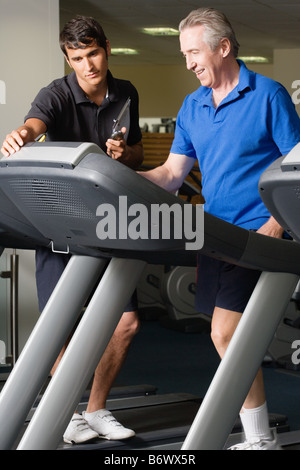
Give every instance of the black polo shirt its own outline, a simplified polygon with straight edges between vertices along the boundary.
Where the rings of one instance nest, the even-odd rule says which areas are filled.
[[[108,70],[108,95],[99,106],[88,99],[78,84],[75,72],[54,81],[46,87],[42,88],[34,100],[30,110],[24,119],[35,118],[42,120],[47,125],[47,140],[54,141],[92,142],[98,145],[105,152],[107,151],[105,143],[111,134],[114,120],[119,114],[128,97],[131,98],[130,110],[125,123],[128,130],[126,137],[127,145],[133,145],[140,141],[142,137],[139,125],[138,94],[134,86],[128,81],[114,78]]]

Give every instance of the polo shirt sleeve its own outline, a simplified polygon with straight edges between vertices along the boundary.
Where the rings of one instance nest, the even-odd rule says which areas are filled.
[[[196,152],[190,138],[189,133],[186,128],[186,121],[185,117],[187,104],[189,96],[184,101],[182,106],[177,116],[176,123],[174,138],[171,148],[170,152],[175,154],[184,155],[193,158],[197,158]]]
[[[47,87],[42,88],[35,98],[31,105],[31,108],[28,113],[24,119],[24,123],[27,119],[34,118],[39,119],[44,122],[48,130],[50,129],[54,122],[56,122],[56,116],[62,111],[61,106],[54,93],[52,93],[51,89]]]
[[[274,141],[278,147],[282,155],[287,154],[300,140],[300,120],[290,96],[286,89],[282,86],[280,86],[271,101],[268,116],[268,129]]]

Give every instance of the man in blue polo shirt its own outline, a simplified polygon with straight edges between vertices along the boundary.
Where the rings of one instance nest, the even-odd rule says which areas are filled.
[[[60,45],[67,61],[73,70],[71,74],[54,81],[38,93],[25,119],[25,124],[9,134],[3,143],[1,150],[4,155],[12,155],[25,144],[34,140],[42,133],[46,133],[48,140],[57,141],[92,142],[98,145],[112,158],[132,168],[138,168],[143,160],[143,149],[139,124],[138,93],[134,86],[128,81],[114,78],[108,69],[108,57],[110,53],[110,45],[101,26],[92,18],[77,17],[65,25],[60,36]],[[95,372],[87,409],[82,415],[75,413],[64,435],[64,440],[69,443],[80,443],[99,437],[107,439],[125,439],[135,435],[134,431],[121,425],[105,407],[109,391],[124,361],[131,342],[139,327],[136,299],[134,295],[125,311],[105,352]],[[41,248],[36,251],[36,271],[39,305],[41,312],[47,302],[69,259],[69,255],[54,253],[47,249]],[[124,137],[120,140],[111,139],[112,125],[129,97],[131,100],[125,120]],[[54,372],[64,352],[64,348],[52,370]]]
[[[243,62],[237,60],[239,45],[229,21],[222,13],[210,8],[192,11],[180,24],[180,46],[188,68],[195,73],[202,86],[186,98],[178,114],[174,139],[169,157],[164,165],[142,174],[147,178],[166,189],[173,191],[180,187],[183,180],[198,159],[201,172],[206,211],[222,219],[247,229],[253,229],[268,236],[283,237],[283,230],[263,205],[258,192],[259,177],[266,167],[281,155],[290,151],[300,140],[300,121],[288,93],[280,84],[248,70]],[[219,355],[223,356],[261,272],[243,268],[200,255],[198,260],[196,306],[199,311],[212,315],[212,338]],[[245,435],[245,441],[233,449],[261,450],[278,449],[276,438],[270,431],[262,374],[259,370],[240,413]]]

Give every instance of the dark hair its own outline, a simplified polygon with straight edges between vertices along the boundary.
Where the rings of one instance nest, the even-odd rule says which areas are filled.
[[[77,16],[68,22],[64,27],[60,34],[60,47],[66,57],[67,55],[66,47],[75,49],[80,48],[84,48],[89,45],[94,41],[96,41],[97,45],[103,48],[107,51],[106,37],[104,32],[101,26],[94,18],[90,17],[81,16]]]
[[[239,44],[236,38],[235,33],[227,17],[221,12],[213,8],[200,8],[193,11],[184,19],[180,22],[179,27],[180,32],[187,28],[199,25],[203,25],[205,28],[205,42],[210,46],[211,50],[215,50],[218,46],[221,39],[228,38],[231,44],[231,49],[234,57],[237,57],[239,49]]]

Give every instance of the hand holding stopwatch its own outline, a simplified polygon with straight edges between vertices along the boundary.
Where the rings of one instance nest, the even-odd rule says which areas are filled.
[[[128,98],[120,113],[117,118],[117,119],[114,120],[114,123],[112,129],[112,133],[110,138],[114,140],[120,140],[124,139],[124,135],[121,131],[122,126],[121,122],[123,117],[126,112],[126,111],[130,104],[131,100],[132,99]]]

